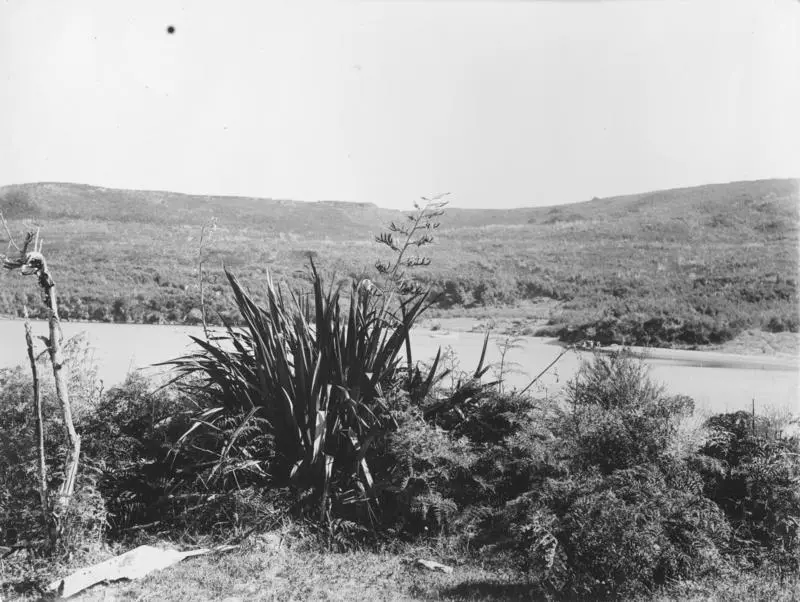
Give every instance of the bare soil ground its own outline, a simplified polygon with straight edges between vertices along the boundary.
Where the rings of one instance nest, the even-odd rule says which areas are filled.
[[[459,332],[484,332],[490,328],[494,334],[514,336],[534,336],[539,329],[547,323],[553,313],[561,304],[557,301],[545,298],[519,302],[513,306],[481,307],[467,309],[459,308],[444,310],[430,309],[419,326],[430,329]]]
[[[727,353],[749,355],[760,355],[797,358],[800,354],[800,333],[783,332],[779,333],[774,333],[752,330],[748,330],[731,341],[719,346],[708,349]]]

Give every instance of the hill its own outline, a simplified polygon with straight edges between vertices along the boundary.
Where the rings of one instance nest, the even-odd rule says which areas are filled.
[[[588,339],[657,345],[721,343],[747,328],[798,331],[798,180],[766,180],[712,185],[645,193],[550,207],[503,210],[448,209],[431,255],[433,262],[419,276],[440,291],[440,308],[506,305],[546,297],[560,302],[546,330],[567,340]],[[168,192],[118,190],[68,183],[39,183],[0,187],[0,208],[18,232],[27,218],[42,225],[46,251],[58,278],[65,317],[69,319],[161,322],[196,321],[199,302],[197,263],[200,228],[214,217],[220,226],[206,245],[208,306],[224,314],[231,311],[221,265],[234,269],[257,291],[269,272],[292,285],[299,284],[309,256],[343,281],[371,271],[380,252],[373,239],[389,221],[403,219],[403,213],[368,204],[186,195]],[[38,310],[35,287],[16,276],[0,278],[0,313],[19,314],[23,301]],[[5,233],[0,233],[0,245],[6,246]]]

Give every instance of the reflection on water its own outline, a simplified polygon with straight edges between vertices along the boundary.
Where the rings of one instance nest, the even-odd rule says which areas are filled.
[[[757,409],[770,407],[800,411],[798,391],[798,363],[789,359],[730,355],[718,353],[665,350],[647,350],[645,357],[653,378],[665,384],[671,393],[690,395],[702,411],[749,410],[754,398]],[[95,350],[100,376],[107,387],[120,382],[132,368],[145,368],[147,373],[156,374],[164,369],[147,367],[183,354],[192,349],[188,335],[202,336],[202,328],[186,326],[172,326],[63,323],[65,336],[70,337],[85,330]],[[466,371],[475,370],[483,342],[483,334],[417,330],[412,337],[415,360],[430,360],[439,348],[454,351],[456,366]],[[551,340],[523,336],[519,348],[511,350],[506,357],[505,377],[509,387],[523,387],[561,352],[562,348]],[[22,321],[0,320],[0,368],[27,362]],[[569,352],[530,391],[542,395],[554,396],[575,373],[589,352]],[[492,337],[487,354],[489,362],[499,362],[500,354],[496,343],[503,337]],[[34,330],[46,335],[46,323],[36,322]]]

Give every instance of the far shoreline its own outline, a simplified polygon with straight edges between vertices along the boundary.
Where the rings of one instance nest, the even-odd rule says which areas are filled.
[[[710,365],[724,365],[729,367],[733,364],[749,365],[756,363],[763,369],[800,369],[800,355],[790,350],[771,354],[755,352],[735,346],[738,338],[724,345],[686,346],[624,346],[616,344],[583,348],[579,346],[574,347],[575,351],[582,353],[611,353],[616,351],[627,350],[637,357],[672,362],[692,362],[697,360],[699,354],[703,356],[702,363]],[[507,329],[495,327],[489,329],[476,318],[455,317],[451,318],[425,318],[413,329],[433,337],[464,334],[484,336],[488,330],[494,340],[502,340],[508,338],[535,339],[542,343],[566,349],[571,346],[555,337],[543,334],[511,334]],[[61,319],[64,324],[81,324],[105,327],[154,327],[183,328],[203,333],[203,325],[176,322],[168,323],[120,322]],[[13,322],[24,322],[25,318],[0,314],[0,321]],[[224,329],[225,325],[209,324],[208,329]],[[33,317],[30,322],[44,324],[47,320]],[[779,333],[793,335],[800,338],[796,333]],[[750,330],[742,335],[752,334]],[[774,335],[762,332],[763,335]]]

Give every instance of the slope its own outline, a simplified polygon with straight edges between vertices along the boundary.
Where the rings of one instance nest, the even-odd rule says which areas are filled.
[[[547,296],[560,302],[546,331],[568,340],[587,338],[608,342],[633,342],[656,345],[724,342],[745,328],[798,330],[798,180],[762,180],[652,192],[550,207],[502,210],[448,208],[436,246],[431,249],[432,264],[418,275],[441,293],[438,303],[441,308],[505,305]],[[291,286],[300,285],[309,256],[341,282],[370,272],[380,252],[373,238],[388,221],[402,219],[403,213],[368,204],[204,196],[152,191],[117,190],[77,184],[39,183],[0,187],[0,206],[12,228],[20,231],[26,218],[42,226],[48,254],[58,277],[66,318],[164,323],[198,320],[197,260],[200,228],[214,216],[220,225],[206,246],[208,306],[224,315],[231,311],[221,265],[240,273],[257,292],[268,271]],[[18,278],[0,278],[0,312],[18,315],[24,302],[37,309],[34,287]]]

